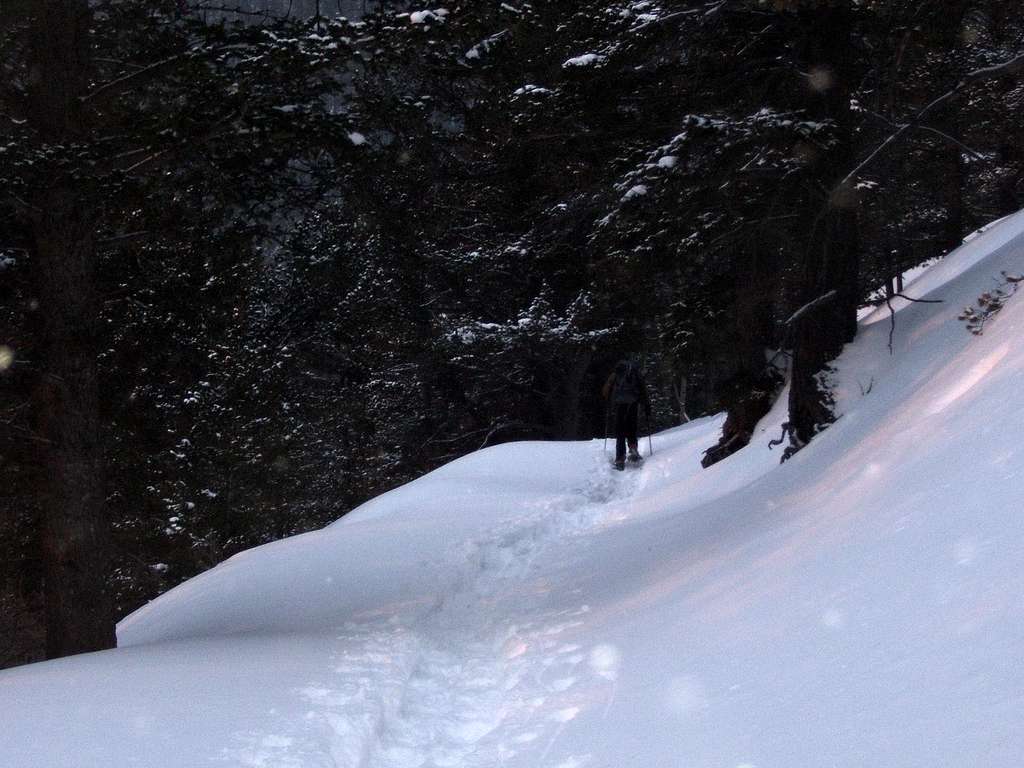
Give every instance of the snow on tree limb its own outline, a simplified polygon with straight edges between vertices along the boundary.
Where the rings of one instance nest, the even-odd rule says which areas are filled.
[[[832,290],[804,305],[797,310],[785,321],[784,325],[789,326],[793,324],[798,320],[818,307],[832,301],[838,294],[837,288]]]

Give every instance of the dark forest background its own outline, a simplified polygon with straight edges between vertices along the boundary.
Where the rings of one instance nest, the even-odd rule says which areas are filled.
[[[371,2],[220,3],[177,0],[4,0],[0,4],[0,667],[111,645],[113,619],[240,550],[324,525],[376,495],[470,451],[513,439],[591,439],[605,430],[599,385],[620,356],[642,361],[653,396],[655,429],[726,409],[726,429],[709,462],[740,448],[790,375],[790,454],[830,422],[827,363],[853,335],[857,308],[901,289],[899,272],[951,249],[979,225],[1024,207],[1024,23],[1017,0],[727,0],[454,2],[434,8]]]

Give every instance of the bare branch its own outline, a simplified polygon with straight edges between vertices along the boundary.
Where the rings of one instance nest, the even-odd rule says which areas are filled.
[[[110,158],[110,162],[112,163],[116,161],[125,160],[152,151],[152,146],[146,146],[124,151],[117,154]]]
[[[723,6],[725,5],[725,0],[718,2],[711,3],[700,8],[690,9],[667,14],[667,15],[647,21],[632,28],[632,31],[638,31],[648,27],[661,24],[666,23],[675,19],[699,14],[709,16],[713,14]]]
[[[917,129],[934,133],[961,148],[975,159],[984,160],[985,158],[983,154],[965,144],[951,135],[932,126],[926,125],[900,124],[894,123],[882,115],[872,110],[864,109],[864,112],[887,125],[890,129],[901,129],[909,126]]]
[[[913,303],[922,303],[931,304],[944,303],[944,300],[938,299],[929,300],[910,297],[900,292],[889,294],[889,300],[894,297],[898,297]],[[887,303],[887,299],[882,298],[867,302],[868,305],[877,306]]]
[[[921,299],[910,297],[902,293],[893,293],[893,297],[898,297],[911,302],[918,303],[926,303],[933,304],[942,303],[945,301],[941,299],[928,300],[926,299]]]
[[[1020,54],[1014,58],[1000,64],[994,65],[990,67],[979,69],[967,74],[963,79],[963,83],[969,83],[992,79],[1006,75],[1011,76],[1015,76],[1024,73],[1024,54]]]
[[[968,146],[949,134],[942,131],[931,126],[923,125],[913,126],[919,130],[927,131],[935,134],[959,147],[976,160],[984,160],[985,156],[976,150]]]
[[[167,58],[123,76],[100,87],[80,98],[83,103],[90,103],[102,97],[109,99],[124,91],[135,82],[157,73],[168,66],[184,59],[186,54],[179,54]]]
[[[266,19],[279,20],[287,19],[289,17],[276,14],[269,10],[257,11],[249,10],[245,9],[240,6],[233,6],[197,4],[192,6],[192,10],[206,12],[220,13],[236,15],[258,17]]]
[[[911,302],[932,304],[943,303],[941,299],[934,300],[916,299],[909,297],[901,293],[886,294],[884,301],[890,312],[890,327],[888,339],[888,347],[890,355],[894,354],[893,349],[893,341],[895,329],[895,311],[891,302],[892,298],[898,297]]]
[[[124,171],[126,175],[130,174],[139,170],[152,163],[170,151],[170,149],[163,149],[157,151],[140,161],[130,166]]]
[[[848,184],[854,179],[883,152],[901,138],[912,128],[919,127],[924,117],[942,104],[956,97],[970,84],[1004,76],[1014,76],[1024,72],[1024,53],[1001,64],[976,70],[967,74],[950,90],[935,99],[921,110],[911,122],[901,125],[898,130],[889,136],[840,182],[838,186],[842,187]]]
[[[832,290],[808,303],[801,307],[795,312],[785,321],[784,326],[792,326],[795,322],[815,309],[831,301],[837,297],[838,293],[837,288]]]
[[[107,247],[113,245],[121,244],[126,242],[143,238],[151,234],[149,231],[137,231],[114,236],[113,237],[97,241],[97,247]]]

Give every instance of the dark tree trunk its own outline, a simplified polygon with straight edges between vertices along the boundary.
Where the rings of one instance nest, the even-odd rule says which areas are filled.
[[[719,441],[705,451],[701,466],[711,466],[747,445],[751,439],[757,424],[770,410],[780,383],[780,375],[767,364],[765,352],[774,342],[772,297],[774,293],[777,264],[769,249],[761,249],[758,244],[750,244],[752,251],[743,268],[737,271],[735,286],[735,310],[731,318],[733,326],[731,345],[735,366],[727,380],[718,383],[719,399],[726,408],[727,415]]]
[[[46,656],[51,658],[114,646],[113,620],[105,584],[109,568],[109,525],[104,510],[103,455],[100,439],[96,330],[95,254],[88,219],[65,189],[55,189],[45,198],[47,209],[35,222],[39,305],[44,343],[43,378],[37,391],[36,406],[42,436],[46,439],[44,465],[48,485],[44,491],[43,557],[45,578]]]
[[[793,355],[789,404],[792,448],[799,449],[821,428],[833,419],[828,390],[819,378],[828,363],[856,333],[856,312],[858,301],[859,248],[857,202],[854,189],[836,186],[852,166],[853,156],[849,92],[853,84],[850,10],[845,4],[820,3],[802,14],[804,64],[809,74],[809,111],[820,119],[834,121],[838,132],[838,142],[824,153],[813,169],[812,178],[822,179],[831,186],[824,199],[812,200],[810,211],[818,210],[817,219],[812,224],[801,271],[799,303],[805,304],[835,291],[834,297],[796,321],[793,330]]]
[[[104,510],[103,454],[100,438],[97,350],[98,307],[96,281],[96,253],[93,232],[95,212],[87,195],[59,168],[34,192],[32,221],[35,265],[44,357],[40,384],[36,390],[35,409],[44,443],[43,554],[48,658],[111,647],[115,641],[111,604],[106,586],[109,567],[110,529]],[[86,0],[44,0],[39,3],[33,25],[29,104],[30,121],[41,141],[66,144],[88,138],[80,100],[89,83],[89,26],[92,18]]]
[[[579,438],[580,416],[580,402],[586,375],[592,360],[592,355],[588,352],[581,352],[568,360],[563,368],[555,368],[548,371],[550,391],[546,405],[547,409],[546,420],[551,423],[554,439],[573,440]]]
[[[949,252],[960,245],[964,236],[970,229],[963,193],[965,186],[967,174],[962,152],[957,146],[946,147],[944,153],[948,162],[949,169],[945,176],[946,216],[944,223],[943,245]]]
[[[811,258],[806,262],[803,278],[803,296],[807,302],[836,290],[836,297],[808,313],[794,324],[792,372],[789,405],[792,445],[796,448],[802,447],[818,431],[833,420],[830,397],[827,386],[821,379],[827,365],[856,334],[857,283],[859,263],[858,229],[855,210],[828,210],[812,235]]]

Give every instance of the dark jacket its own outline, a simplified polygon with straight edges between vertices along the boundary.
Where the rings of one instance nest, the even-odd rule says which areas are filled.
[[[643,377],[636,363],[621,360],[605,382],[601,395],[613,405],[630,405],[636,403],[642,403],[646,412],[650,413],[650,403],[648,391]]]

